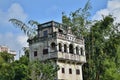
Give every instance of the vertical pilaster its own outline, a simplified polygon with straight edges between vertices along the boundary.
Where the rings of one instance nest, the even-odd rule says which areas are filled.
[[[77,47],[73,46],[73,50],[74,48],[73,53],[76,54],[76,48]]]
[[[62,42],[61,46],[62,44],[61,48],[62,46],[62,52],[64,52],[64,46]]]
[[[67,53],[69,53],[69,45],[67,45]]]
[[[48,43],[48,53],[50,59],[50,43]]]
[[[59,44],[57,44],[56,46],[56,50],[58,53],[59,49]]]
[[[81,51],[79,46],[78,48],[79,52],[78,50],[79,54],[80,55],[81,55]]]

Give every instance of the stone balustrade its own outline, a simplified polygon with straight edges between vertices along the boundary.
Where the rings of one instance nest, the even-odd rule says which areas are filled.
[[[85,63],[86,61],[86,56],[82,55],[73,54],[67,53],[58,52],[54,52],[52,53],[46,54],[42,56],[42,57],[43,60],[50,59],[54,58],[52,59],[56,58],[55,59],[57,58],[59,60],[66,60],[74,62]]]

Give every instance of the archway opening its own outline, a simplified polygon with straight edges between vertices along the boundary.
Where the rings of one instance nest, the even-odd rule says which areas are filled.
[[[51,50],[55,50],[56,49],[56,45],[53,41],[51,44]]]
[[[62,51],[62,45],[63,44],[59,43],[59,51]]]
[[[69,53],[73,54],[73,45],[71,43],[69,46]]]
[[[64,51],[66,54],[67,50],[67,46],[68,45],[64,44]]]
[[[83,53],[83,48],[80,48],[81,55],[85,55]]]
[[[76,47],[76,54],[79,54],[79,49],[80,48]]]

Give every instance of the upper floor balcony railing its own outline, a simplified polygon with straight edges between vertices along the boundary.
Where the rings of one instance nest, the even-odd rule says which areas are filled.
[[[80,63],[85,63],[86,61],[86,56],[82,55],[73,54],[67,53],[58,52],[54,52],[52,53],[46,54],[42,56],[42,60],[51,59],[56,59],[60,60],[69,61]]]

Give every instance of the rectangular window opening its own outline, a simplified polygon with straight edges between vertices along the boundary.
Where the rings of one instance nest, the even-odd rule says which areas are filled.
[[[69,74],[72,74],[72,70],[73,69],[69,68]]]
[[[34,51],[34,57],[38,56],[37,55],[37,51]]]
[[[46,37],[48,35],[48,31],[46,29],[43,33],[44,36]]]
[[[48,54],[48,49],[43,49],[43,55]]]
[[[76,74],[79,75],[80,74],[80,70],[78,69],[76,69]]]
[[[65,73],[65,69],[63,67],[62,69],[62,73]]]

